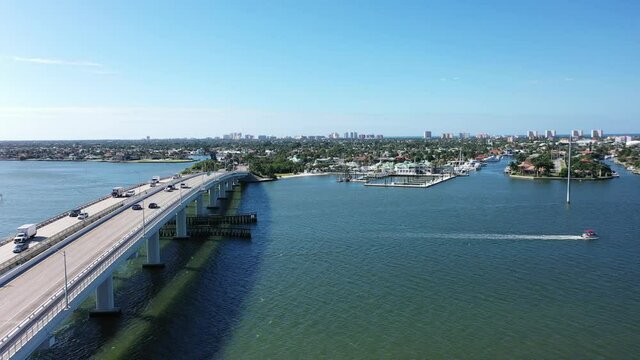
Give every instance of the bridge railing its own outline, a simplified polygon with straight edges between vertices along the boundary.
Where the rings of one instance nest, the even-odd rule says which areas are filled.
[[[0,360],[10,359],[15,354],[44,328],[54,318],[67,309],[63,286],[49,298],[8,334],[0,340]],[[138,234],[142,230],[142,225],[137,225],[84,269],[67,282],[67,293],[68,301],[71,302],[110,266],[115,262],[128,250],[147,234]],[[174,206],[182,200],[178,197],[166,207],[167,211],[155,213],[149,219],[149,227],[153,227],[161,220],[160,216],[172,211]],[[210,179],[206,184],[230,177],[226,174],[218,178]]]
[[[92,224],[121,207],[129,205],[140,200],[137,196],[127,198],[95,214],[90,216],[85,220],[63,230],[46,239],[39,242],[13,257],[0,263],[0,275],[11,269],[32,259],[58,243],[62,241],[72,234]],[[110,195],[88,203],[82,206],[87,207],[98,202],[110,197]],[[173,184],[200,175],[199,174],[172,181]],[[151,195],[163,190],[163,187],[159,187],[151,191]],[[68,212],[58,215],[56,219],[67,216]],[[142,185],[131,185],[128,189],[133,189]],[[49,219],[41,224],[53,222],[54,220]],[[143,194],[147,195],[148,190]]]
[[[124,206],[124,202],[120,202],[109,207],[91,216],[85,220],[63,230],[48,238],[37,243],[10,259],[0,263],[0,274],[1,274],[33,258],[65,239],[70,235],[97,221],[106,215],[123,206]]]
[[[56,221],[67,216],[71,210],[67,210],[37,224],[35,228],[39,229]],[[86,208],[104,200],[113,197],[109,194],[93,200],[75,208],[81,209]],[[1,246],[10,242],[13,241],[13,235],[4,239],[0,240],[0,246]],[[132,185],[126,188],[127,191],[148,184],[146,183],[139,183],[141,184]]]

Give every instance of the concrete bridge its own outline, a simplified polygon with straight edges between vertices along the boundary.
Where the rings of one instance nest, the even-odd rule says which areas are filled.
[[[24,359],[40,346],[49,342],[53,330],[89,296],[96,293],[96,314],[120,312],[114,300],[112,273],[142,246],[147,246],[147,256],[146,267],[163,267],[159,241],[159,229],[169,221],[175,219],[177,238],[187,236],[186,206],[195,202],[197,215],[206,214],[207,208],[216,207],[239,182],[251,174],[245,171],[202,173],[202,174],[169,181],[156,188],[147,188],[133,200],[123,204],[89,225],[69,234],[60,242],[26,262],[12,269],[0,276],[0,359]],[[163,190],[170,183],[176,183],[178,188],[171,192]],[[143,210],[133,210],[130,205],[135,202],[142,205]],[[151,202],[158,204],[158,209],[147,208]],[[56,224],[64,231],[65,224]],[[209,193],[207,202],[204,196],[205,192]],[[179,183],[185,183],[185,188],[180,188]]]

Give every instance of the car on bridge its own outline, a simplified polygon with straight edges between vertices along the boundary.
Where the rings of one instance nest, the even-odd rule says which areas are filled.
[[[134,210],[141,210],[144,208],[140,205],[142,204],[137,203],[135,204],[133,204],[131,208]]]
[[[84,220],[88,218],[89,216],[90,215],[86,212],[83,212],[79,214],[77,218],[79,219],[77,220]]]
[[[185,188],[190,188],[184,183],[181,183],[180,186],[180,188],[187,189]]]
[[[28,249],[28,242],[22,242],[24,243],[20,243],[16,244],[13,250],[13,253],[19,253],[27,249]]]
[[[70,211],[68,215],[71,217],[77,217],[82,212],[81,209],[74,209]]]
[[[148,207],[150,209],[155,209],[159,208],[159,205],[157,203],[153,202],[149,204]]]

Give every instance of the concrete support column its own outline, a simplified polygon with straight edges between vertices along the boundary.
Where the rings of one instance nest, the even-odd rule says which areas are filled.
[[[209,207],[213,208],[218,207],[218,201],[217,197],[218,197],[217,191],[214,186],[213,188],[210,188],[208,192],[209,194]]]
[[[225,183],[218,183],[216,186],[218,194],[218,198],[221,199],[226,199],[226,190],[224,184]]]
[[[92,316],[100,315],[115,314],[120,313],[120,309],[115,306],[114,298],[113,279],[112,275],[110,275],[96,288],[96,309],[90,312]]]
[[[159,231],[156,231],[148,237],[146,242],[147,244],[147,263],[142,265],[144,267],[164,267],[164,263],[161,263],[160,256]]]
[[[196,202],[196,216],[202,216],[206,215],[205,211],[204,196],[202,193],[197,197]]]
[[[187,233],[186,210],[187,209],[183,208],[177,212],[176,217],[176,235],[173,239],[183,239],[188,238]]]
[[[231,181],[227,180],[225,183],[225,189],[227,192],[231,192],[233,191],[233,187]]]

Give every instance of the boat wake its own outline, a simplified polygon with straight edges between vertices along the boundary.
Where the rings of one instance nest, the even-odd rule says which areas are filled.
[[[554,240],[558,241],[577,240],[584,240],[580,235],[564,235],[560,234],[546,235],[531,235],[509,234],[491,234],[457,233],[450,233],[448,234],[429,234],[429,237],[445,239],[476,239],[499,240]]]

